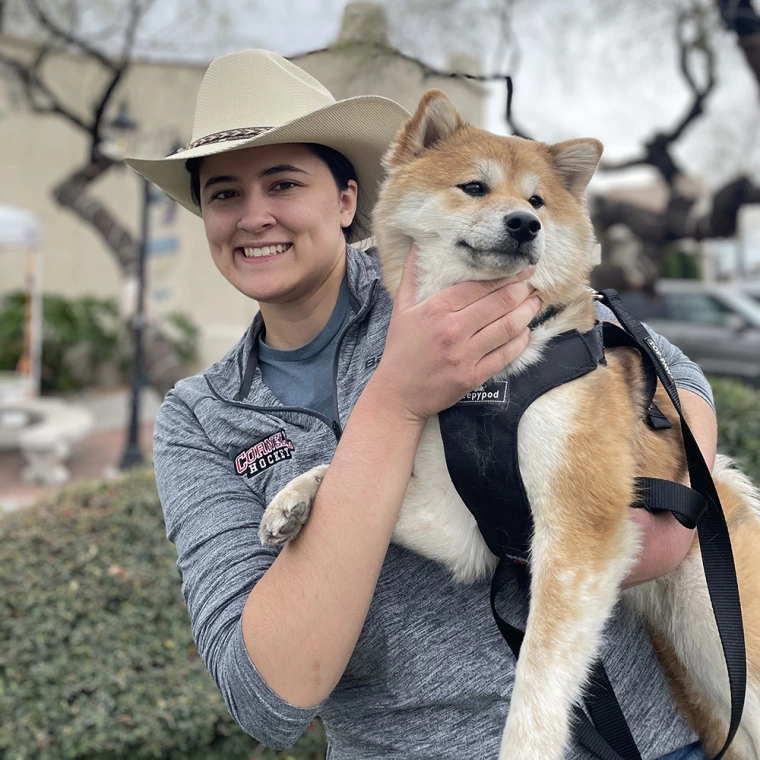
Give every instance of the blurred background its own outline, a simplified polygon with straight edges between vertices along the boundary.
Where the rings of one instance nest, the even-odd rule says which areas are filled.
[[[678,345],[710,375],[718,404],[721,444],[757,481],[760,473],[760,6],[748,0],[398,0],[347,3],[339,0],[0,0],[0,513],[0,564],[9,579],[0,593],[0,755],[10,758],[275,757],[233,726],[195,654],[150,472],[151,426],[161,399],[176,381],[220,359],[250,324],[256,305],[230,288],[210,260],[201,221],[120,163],[123,155],[162,156],[188,143],[199,81],[212,57],[248,47],[266,47],[291,58],[341,98],[364,94],[384,94],[413,111],[424,90],[442,88],[468,121],[501,134],[518,134],[548,142],[593,135],[605,144],[604,161],[590,188],[589,206],[602,250],[592,284],[621,290],[631,311]],[[322,729],[316,724],[288,757],[324,757]]]

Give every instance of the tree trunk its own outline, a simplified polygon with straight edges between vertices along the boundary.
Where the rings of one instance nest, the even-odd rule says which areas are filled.
[[[87,191],[89,185],[112,167],[115,162],[105,156],[96,156],[87,166],[78,169],[53,189],[52,193],[57,203],[73,212],[81,220],[95,230],[116,260],[123,279],[137,277],[140,243],[134,239],[125,227],[121,225],[101,201]],[[150,383],[162,397],[185,375],[182,362],[166,337],[155,324],[147,324],[143,339],[144,365]]]

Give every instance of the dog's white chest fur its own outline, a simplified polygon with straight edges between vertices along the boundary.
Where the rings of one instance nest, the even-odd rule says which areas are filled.
[[[411,549],[446,566],[458,581],[469,582],[485,577],[495,569],[497,560],[488,549],[475,520],[459,496],[448,473],[438,418],[434,416],[428,420],[418,448],[413,471],[393,537],[393,542]],[[518,427],[518,453],[520,470],[530,502],[540,504],[546,497],[546,487],[562,463],[567,436],[571,429],[574,389],[568,385],[554,389],[535,401],[525,412]]]

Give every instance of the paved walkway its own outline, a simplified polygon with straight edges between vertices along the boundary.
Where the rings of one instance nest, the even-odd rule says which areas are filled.
[[[126,445],[130,403],[130,395],[127,389],[113,391],[101,391],[65,397],[69,401],[83,406],[92,411],[95,421],[93,431],[82,440],[78,450],[67,463],[71,473],[71,481],[86,479],[96,479],[111,476],[117,472]],[[30,504],[42,497],[55,493],[58,488],[32,485],[21,480],[20,474],[24,464],[23,456],[17,451],[0,451],[0,510],[13,510]],[[144,389],[141,396],[139,439],[141,450],[148,461],[151,455],[153,422],[161,402],[153,389]]]

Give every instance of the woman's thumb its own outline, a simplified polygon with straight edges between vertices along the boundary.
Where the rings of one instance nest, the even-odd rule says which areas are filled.
[[[396,296],[395,301],[398,308],[405,309],[409,308],[415,305],[417,300],[417,275],[416,258],[418,247],[414,242],[404,263],[399,286]]]

